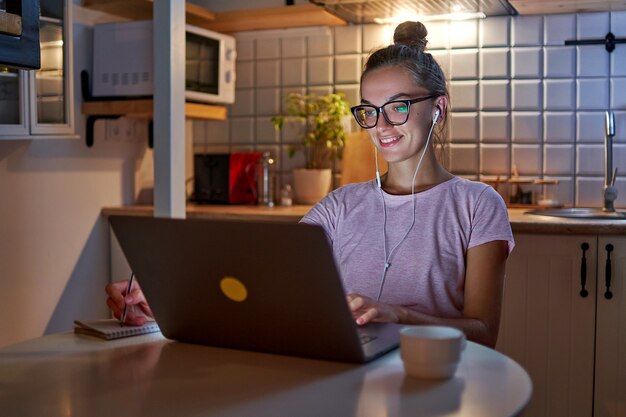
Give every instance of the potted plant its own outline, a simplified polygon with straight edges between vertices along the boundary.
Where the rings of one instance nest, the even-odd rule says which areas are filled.
[[[299,145],[290,147],[289,152],[290,157],[298,151],[304,152],[306,167],[294,170],[294,191],[297,202],[308,204],[314,204],[327,194],[331,187],[333,162],[341,157],[346,134],[344,126],[344,118],[350,114],[350,107],[343,94],[335,93],[320,96],[312,94],[290,93],[287,99],[287,114],[273,117],[272,122],[278,131],[288,122],[299,121],[304,122],[305,130]]]

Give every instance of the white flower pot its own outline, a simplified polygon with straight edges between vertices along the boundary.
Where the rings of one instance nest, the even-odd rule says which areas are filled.
[[[294,187],[294,191],[296,202],[302,204],[314,204],[321,200],[330,190],[332,181],[332,173],[331,169],[294,169],[293,173]]]

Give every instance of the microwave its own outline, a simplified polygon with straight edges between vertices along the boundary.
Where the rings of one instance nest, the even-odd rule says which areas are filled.
[[[92,97],[97,98],[135,98],[152,96],[154,91],[153,38],[153,21],[142,21],[116,22],[95,25],[93,35],[93,74]],[[185,96],[187,101],[230,104],[234,102],[235,94],[235,67],[236,53],[234,37],[186,24],[185,60]]]

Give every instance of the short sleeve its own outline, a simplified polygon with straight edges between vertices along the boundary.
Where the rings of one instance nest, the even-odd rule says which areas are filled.
[[[491,187],[487,186],[482,192],[476,202],[472,220],[471,234],[468,249],[489,242],[499,240],[507,241],[508,245],[508,253],[510,254],[515,245],[507,210],[505,202],[499,194]]]
[[[327,236],[332,243],[336,227],[336,222],[338,215],[337,211],[339,206],[337,192],[332,192],[327,195],[319,202],[311,208],[308,213],[303,216],[299,223],[321,226],[324,230]]]

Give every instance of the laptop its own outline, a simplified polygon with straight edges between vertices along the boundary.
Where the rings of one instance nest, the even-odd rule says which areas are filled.
[[[110,216],[110,223],[124,253],[143,290],[164,337],[182,342],[344,362],[365,363],[399,346],[399,325],[375,323],[357,326],[348,307],[338,269],[335,264],[330,245],[321,227],[292,223],[197,219],[179,219],[133,216]]]

